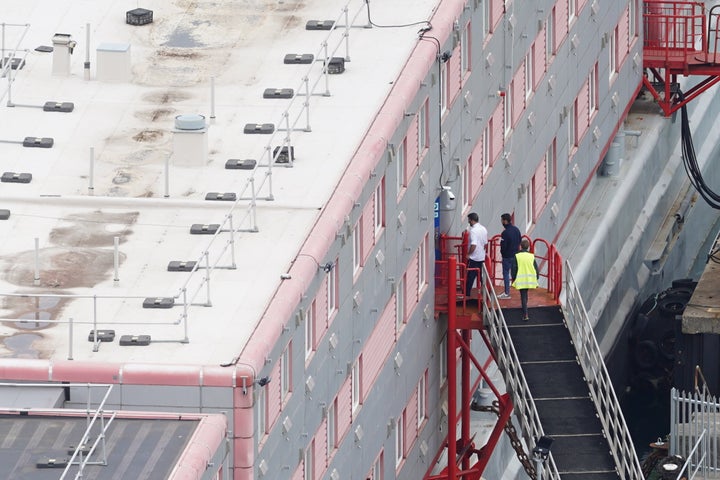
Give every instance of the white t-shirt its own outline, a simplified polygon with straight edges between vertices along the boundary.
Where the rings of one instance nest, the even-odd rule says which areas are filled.
[[[479,223],[476,223],[469,228],[469,245],[477,245],[473,253],[469,254],[469,259],[476,261],[485,261],[485,251],[487,243],[487,229]]]

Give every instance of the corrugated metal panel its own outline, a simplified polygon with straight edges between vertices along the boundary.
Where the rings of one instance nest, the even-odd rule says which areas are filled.
[[[387,358],[391,350],[394,343],[395,305],[395,297],[394,295],[386,306],[366,344],[362,354],[363,361],[361,389],[362,387],[362,398],[367,398],[367,393],[370,389]]]
[[[556,49],[559,48],[563,40],[567,37],[568,29],[568,22],[569,16],[567,0],[558,0],[555,5],[555,43]]]
[[[546,30],[544,26],[537,36],[534,43],[534,60],[533,64],[534,72],[534,89],[536,90],[546,71],[546,47],[545,38]]]
[[[406,174],[406,181],[409,183],[417,169],[419,161],[418,142],[418,115],[415,115],[407,133],[406,142],[406,160],[405,164]]]
[[[418,303],[418,292],[419,288],[418,281],[418,254],[417,253],[412,257],[405,275],[405,289],[406,293],[405,297],[406,301],[405,318],[407,319]]]
[[[477,144],[468,161],[468,165],[470,177],[470,185],[471,197],[468,203],[472,204],[474,199],[478,193],[483,182],[483,174],[482,156],[483,146],[482,135],[481,135]]]
[[[416,438],[418,433],[417,426],[417,390],[416,388],[409,401],[406,408],[404,417],[406,422],[404,431],[405,433],[404,445],[406,454],[410,451]]]
[[[629,52],[631,39],[629,37],[629,6],[623,13],[618,25],[617,54],[617,67],[618,71],[627,57]]]
[[[587,132],[590,120],[589,115],[589,94],[588,81],[585,81],[581,88],[577,98],[577,107],[576,105],[577,119],[576,124],[577,126],[578,136],[577,140],[579,144],[585,133]]]
[[[502,17],[504,10],[504,0],[493,0],[490,7],[491,25],[492,26],[491,31],[495,31],[498,23]]]
[[[513,112],[512,125],[515,127],[525,108],[525,61],[523,61],[520,67],[515,74],[511,86],[513,93]]]
[[[579,13],[585,5],[587,1],[588,0],[577,0],[577,12]]]
[[[375,242],[374,221],[374,207],[375,195],[372,195],[365,207],[361,218],[362,226],[361,234],[362,250],[361,256],[363,265],[365,264],[368,257],[373,248]]]
[[[351,393],[351,378],[348,376],[347,380],[343,384],[338,392],[337,401],[337,438],[341,441],[348,431],[351,424],[352,418]]]
[[[302,461],[296,469],[291,478],[291,480],[303,480],[304,478],[304,464]]]
[[[315,323],[316,321],[316,341],[319,342],[321,337],[326,331],[328,324],[327,320],[328,316],[328,276],[325,276],[319,289],[315,300],[316,304],[315,312],[316,316]]]
[[[547,202],[547,197],[545,185],[546,183],[546,166],[545,161],[541,161],[539,164],[533,177],[534,209],[534,218],[538,219]]]
[[[453,52],[447,66],[448,70],[448,108],[453,104],[461,90],[462,77],[461,66],[461,57],[460,46],[458,42],[458,47]]]
[[[280,377],[280,361],[278,360],[273,368],[269,377],[273,380],[265,386],[267,398],[267,419],[268,431],[270,431],[278,417],[281,409],[281,399],[280,390],[281,386]]]
[[[492,119],[491,138],[491,161],[493,165],[502,151],[503,147],[504,134],[503,129],[503,109],[503,102],[500,102],[493,113]]]
[[[320,425],[314,437],[314,478],[321,478],[327,467],[327,421],[325,418]]]

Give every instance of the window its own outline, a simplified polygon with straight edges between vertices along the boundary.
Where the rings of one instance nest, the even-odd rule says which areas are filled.
[[[353,264],[353,274],[355,274],[359,271],[361,263],[361,234],[362,216],[360,222],[354,226],[352,233],[352,242]]]
[[[266,391],[265,387],[258,387],[256,389],[256,404],[257,422],[256,420],[257,428],[257,437],[258,441],[262,439],[266,432],[267,424],[267,406]]]
[[[511,82],[510,86],[505,93],[505,96],[503,97],[504,107],[504,130],[505,136],[509,135],[512,126],[513,104],[513,94],[514,82]]]
[[[427,275],[428,253],[428,236],[426,235],[423,239],[420,245],[418,255],[418,293],[421,293],[427,284]]]
[[[598,99],[597,84],[597,62],[593,67],[590,74],[588,78],[588,100],[589,114],[591,118],[597,108]]]
[[[404,137],[398,146],[396,152],[396,188],[398,197],[402,192],[406,185],[406,140]]]
[[[569,29],[575,19],[577,14],[577,0],[568,0],[568,27]]]
[[[470,23],[467,23],[462,31],[461,36],[461,55],[460,59],[461,65],[461,71],[463,75],[470,71],[471,47],[471,30]]]
[[[526,101],[533,93],[534,79],[534,72],[533,63],[535,48],[535,46],[533,45],[530,52],[526,55],[525,60],[524,77],[525,89],[525,97]]]
[[[532,225],[534,221],[534,178],[526,185],[526,226],[525,231],[529,230]]]
[[[487,38],[490,32],[490,4],[491,0],[481,0],[482,4],[480,7],[482,10],[482,27],[483,39]]]
[[[337,438],[337,399],[335,399],[328,408],[326,426],[327,424],[327,453],[328,459],[331,455],[336,446]]]
[[[556,151],[555,140],[554,138],[545,154],[546,185],[546,196],[549,196],[551,192],[555,185],[555,177]]]
[[[618,29],[616,28],[609,37],[608,47],[609,61],[609,77],[610,81],[612,81],[617,72],[617,43]]]
[[[314,479],[314,470],[313,466],[314,456],[314,438],[305,450],[304,455],[304,480],[310,480]]]
[[[638,0],[631,0],[629,4],[629,35],[631,43],[638,34],[638,25],[637,27],[638,20]]]
[[[555,14],[555,10],[553,7],[550,17],[545,24],[545,37],[546,63],[550,63],[551,60],[555,53],[555,40],[554,36]]]
[[[421,375],[419,383],[417,387],[417,425],[418,429],[420,429],[426,417],[427,413],[426,397],[427,391],[426,392],[428,370],[424,370],[426,371]]]
[[[397,418],[397,422],[395,432],[395,462],[396,470],[400,465],[404,457],[404,436],[405,410],[403,410],[402,414]]]
[[[490,164],[490,160],[491,144],[490,146],[491,138],[491,133],[490,135],[491,127],[491,121],[488,126],[483,130],[482,139],[483,144],[482,149],[482,161],[483,175],[489,170]]]
[[[381,451],[380,454],[373,464],[372,468],[367,477],[367,480],[383,480],[384,476],[383,477],[384,457],[383,451]]]
[[[357,361],[353,364],[351,374],[351,399],[352,413],[354,414],[357,410],[361,402],[360,395],[361,397],[361,366],[362,356],[360,356]]]
[[[427,101],[426,101],[421,108],[418,113],[418,151],[421,155],[427,147],[428,128]]]
[[[396,288],[396,332],[399,332],[402,328],[405,318],[405,279],[404,274],[398,281]]]
[[[385,183],[384,176],[380,181],[375,191],[374,206],[374,221],[375,231],[376,237],[384,225],[385,217],[384,219],[385,208],[384,210],[385,200],[385,190],[384,185]]]
[[[305,356],[306,360],[311,356],[315,348],[315,302],[313,302],[310,307],[306,310],[305,315]]]
[[[327,275],[327,319],[331,318],[337,308],[337,274],[338,264],[337,259],[333,266],[330,270]]]
[[[291,342],[282,354],[280,359],[281,365],[281,376],[280,381],[281,399],[281,403],[285,401],[287,396],[291,390],[291,375],[292,371],[291,366],[291,349],[292,345]]]

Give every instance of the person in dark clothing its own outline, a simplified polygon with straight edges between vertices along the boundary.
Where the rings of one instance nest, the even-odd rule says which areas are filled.
[[[501,219],[504,229],[501,234],[500,249],[502,260],[502,266],[504,286],[504,292],[498,295],[498,299],[510,299],[510,275],[513,268],[516,268],[516,253],[520,250],[521,234],[518,228],[512,224],[512,216],[508,213],[501,214]]]
[[[520,293],[523,318],[524,322],[529,320],[528,309],[528,290],[538,288],[539,271],[535,259],[534,254],[529,251],[530,243],[526,238],[521,240],[521,249],[516,255],[517,260],[512,268],[513,287],[517,289]]]

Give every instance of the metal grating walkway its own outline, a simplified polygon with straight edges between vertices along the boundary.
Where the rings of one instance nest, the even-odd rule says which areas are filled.
[[[559,306],[530,308],[530,321],[521,321],[521,310],[517,308],[503,308],[503,314],[528,385],[534,400],[545,434],[555,439],[551,451],[562,480],[619,480],[608,443],[605,438],[581,368],[576,359],[576,354],[570,335],[563,321],[563,315]]]

